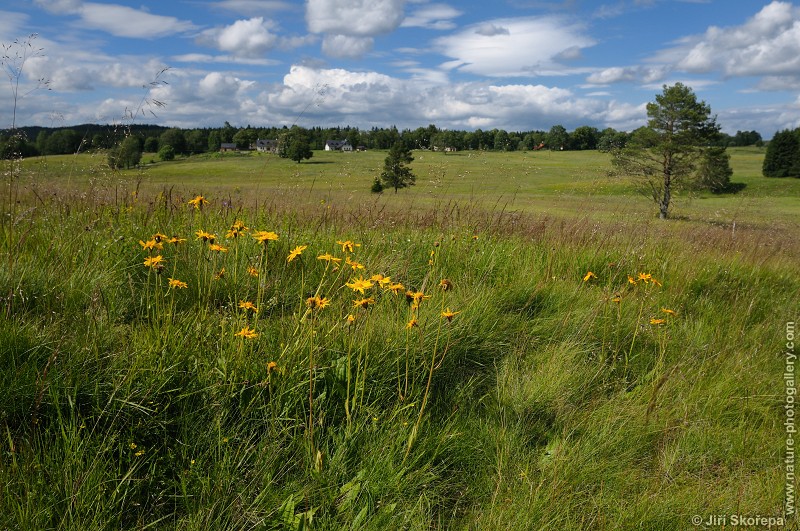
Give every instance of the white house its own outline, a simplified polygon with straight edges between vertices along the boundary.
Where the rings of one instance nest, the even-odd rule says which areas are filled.
[[[353,148],[347,140],[329,140],[325,142],[324,151],[335,151],[352,152]]]

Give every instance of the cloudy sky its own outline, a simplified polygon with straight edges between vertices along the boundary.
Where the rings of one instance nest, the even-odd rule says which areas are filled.
[[[10,55],[3,67],[14,68],[14,54],[27,53],[20,78],[16,124],[53,126],[131,121],[183,127],[220,126],[227,121],[236,126],[301,125],[416,128],[430,124],[453,129],[546,130],[559,123],[570,130],[582,125],[630,130],[646,122],[644,106],[667,84],[683,81],[710,105],[725,133],[755,129],[768,139],[779,129],[800,127],[800,4],[786,1],[672,0],[215,0],[128,1],[34,0],[0,3],[0,40]],[[13,119],[13,72],[3,83],[0,99],[0,128],[9,128]],[[49,80],[49,89],[36,87],[39,79]]]

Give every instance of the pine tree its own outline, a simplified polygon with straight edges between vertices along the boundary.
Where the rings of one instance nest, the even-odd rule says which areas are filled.
[[[796,176],[800,177],[800,146],[799,131],[784,130],[776,133],[773,138],[768,144],[762,168],[762,172],[765,177],[779,177]]]
[[[414,159],[410,151],[402,141],[397,141],[390,150],[388,155],[385,160],[383,172],[381,174],[381,180],[386,188],[394,188],[396,194],[398,189],[407,187],[415,184],[416,177],[408,166]]]

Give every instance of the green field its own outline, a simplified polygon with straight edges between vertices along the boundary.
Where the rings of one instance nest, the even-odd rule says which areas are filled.
[[[693,516],[741,515],[795,528],[786,493],[786,344],[800,313],[800,179],[761,178],[762,149],[732,149],[733,182],[745,185],[737,194],[680,193],[671,220],[658,221],[656,207],[625,179],[609,176],[610,156],[598,152],[452,153],[415,152],[416,187],[375,195],[368,190],[387,152],[316,153],[300,165],[271,155],[209,155],[152,163],[148,153],[141,169],[109,172],[103,153],[3,162],[0,312],[0,529],[693,529]],[[257,231],[275,231],[276,240],[256,241]],[[200,209],[187,203],[200,194],[209,201]],[[214,232],[216,248],[195,235]],[[239,219],[249,230],[229,232]]]

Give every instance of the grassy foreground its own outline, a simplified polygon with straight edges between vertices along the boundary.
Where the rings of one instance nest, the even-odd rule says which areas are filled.
[[[693,219],[663,223],[634,213],[558,216],[488,207],[463,196],[469,186],[411,208],[388,208],[380,202],[348,204],[348,190],[306,196],[300,208],[251,191],[244,180],[227,187],[177,176],[171,184],[104,177],[105,185],[78,169],[69,185],[48,176],[5,184],[0,278],[0,529],[67,529],[689,529],[693,515],[785,516],[783,374],[787,322],[797,322],[800,287],[796,222],[784,216],[772,232],[763,212],[747,212],[740,228]],[[514,199],[530,206],[549,197],[555,203],[570,181],[566,175]],[[747,199],[795,206],[766,189]],[[199,191],[211,201],[200,209],[186,203]],[[630,203],[631,197],[610,191],[610,205]],[[292,192],[258,184],[284,198]]]

